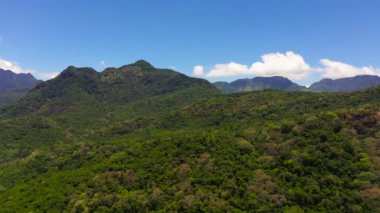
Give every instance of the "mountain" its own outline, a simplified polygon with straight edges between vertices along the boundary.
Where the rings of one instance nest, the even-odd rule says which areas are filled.
[[[89,128],[93,125],[101,126],[117,120],[121,120],[123,116],[127,118],[136,117],[143,115],[153,114],[175,106],[179,107],[196,100],[202,98],[219,93],[217,89],[207,81],[202,79],[192,78],[178,72],[167,69],[159,69],[154,67],[146,61],[141,60],[134,63],[117,68],[106,68],[103,72],[98,72],[91,68],[77,68],[73,66],[69,66],[54,79],[41,83],[33,89],[26,96],[16,103],[2,110],[1,116],[43,115],[51,115],[60,116],[69,114],[73,117],[78,116],[83,116],[82,120],[72,120],[79,126],[85,125]],[[119,114],[115,118],[111,114]]]
[[[334,79],[323,79],[318,82],[312,84],[309,88],[309,89],[313,91],[328,92],[350,92],[364,89],[380,85],[380,78],[379,76],[367,75],[360,75],[358,76],[338,79],[332,80]]]
[[[7,110],[11,113],[31,113],[42,112],[55,113],[73,110],[76,110],[75,106],[90,105],[123,105],[147,98],[180,92],[195,90],[200,90],[195,93],[185,95],[200,96],[208,94],[218,93],[214,86],[202,79],[191,78],[175,71],[167,69],[158,69],[154,67],[146,61],[141,60],[132,64],[126,65],[119,68],[107,68],[102,72],[98,72],[91,68],[77,68],[71,65],[67,68],[54,79],[41,83],[36,87],[24,98]]]
[[[288,91],[304,91],[327,92],[350,92],[364,89],[380,85],[380,77],[371,75],[359,75],[359,76],[337,79],[323,79],[319,81],[314,83],[308,88],[299,85],[293,82],[286,78],[278,76],[270,77],[257,77],[250,79],[239,79],[234,81],[230,83],[226,82],[217,82],[213,83],[221,92],[226,93],[234,93],[270,89]]]
[[[26,74],[23,73],[17,74],[11,71],[7,70],[0,69],[0,107],[3,106],[10,104],[15,102],[21,98],[26,95],[27,92],[33,88],[39,83],[41,82],[34,77],[30,73]]]
[[[241,92],[254,91],[268,89],[280,90],[289,91],[306,91],[307,88],[296,84],[286,78],[278,76],[272,77],[255,77],[251,79],[245,78],[247,79],[239,79],[234,81],[230,83],[224,82],[215,82],[214,84],[218,89],[224,93],[232,93]]]
[[[6,70],[0,69],[0,91],[6,91],[25,90],[29,90],[33,88],[39,83],[42,81],[37,80],[34,76],[29,73],[21,73],[17,74],[9,70]]]
[[[0,112],[0,212],[250,212],[254,210],[260,212],[376,212],[380,207],[380,147],[380,86],[350,93],[287,92],[276,90],[264,90],[235,94],[220,94],[214,86],[205,80],[191,78],[171,70],[155,68],[146,61],[140,61],[118,68],[107,68],[101,73],[89,68],[68,67],[56,78],[38,85],[25,97]]]

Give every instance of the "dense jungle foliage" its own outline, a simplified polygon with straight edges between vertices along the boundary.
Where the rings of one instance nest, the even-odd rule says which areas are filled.
[[[86,68],[80,69],[70,67],[58,77],[39,86],[17,103],[2,110],[0,124],[0,212],[144,212],[148,211],[229,212],[380,212],[380,87],[352,93],[328,93],[286,92],[269,90],[227,95],[220,95],[211,84],[202,80],[186,77],[173,71],[156,69],[146,62],[140,61],[134,64],[109,70],[99,74]]]

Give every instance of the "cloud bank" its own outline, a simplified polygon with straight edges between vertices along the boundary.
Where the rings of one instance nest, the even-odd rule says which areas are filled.
[[[59,73],[60,72],[40,72],[36,70],[32,69],[26,69],[19,66],[17,62],[12,62],[4,59],[0,59],[0,69],[7,70],[9,70],[15,73],[30,73],[34,75],[37,79],[41,79],[46,80],[56,77]]]
[[[321,59],[320,62],[323,67],[321,68],[317,68],[316,71],[321,72],[323,77],[326,78],[336,79],[337,78],[351,77],[359,75],[376,75],[380,76],[380,68],[374,68],[370,66],[359,67],[355,67],[351,65],[340,62],[334,61],[327,59]]]
[[[310,73],[320,72],[322,77],[336,79],[336,78],[351,77],[358,75],[380,75],[380,69],[369,66],[361,67],[357,67],[347,64],[327,59],[320,59],[320,67],[313,67],[306,62],[302,56],[291,51],[284,53],[271,53],[262,55],[260,61],[255,62],[250,66],[233,62],[222,64],[215,64],[208,72],[204,71],[203,66],[199,65],[195,66],[192,73],[196,76],[203,76],[211,78],[220,77],[247,76],[260,76],[264,77],[275,76],[281,76],[286,77],[292,80],[300,80],[306,78]]]
[[[221,77],[232,76],[247,75],[252,74],[249,69],[246,65],[239,64],[234,62],[231,62],[227,64],[217,64],[205,75],[208,77]]]

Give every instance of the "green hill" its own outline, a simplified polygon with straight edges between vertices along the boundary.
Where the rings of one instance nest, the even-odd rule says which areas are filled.
[[[112,68],[99,73],[89,68],[68,68],[58,77],[39,86],[19,102],[3,110],[3,117],[0,121],[0,208],[2,212],[122,212],[170,211],[213,212],[379,212],[380,136],[380,87],[352,93],[324,93],[290,92],[265,90],[240,94],[221,95],[206,81],[187,77],[174,71],[157,69],[142,61],[116,69]]]

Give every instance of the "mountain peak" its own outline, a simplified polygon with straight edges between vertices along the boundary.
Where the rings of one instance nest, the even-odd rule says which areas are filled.
[[[290,91],[302,91],[306,90],[306,88],[297,84],[293,82],[287,78],[280,76],[274,76],[270,77],[255,77],[251,79],[248,78],[236,80],[230,83],[222,83],[218,82],[213,84],[223,92],[229,93],[260,90],[269,89],[281,90]]]
[[[81,110],[83,105],[104,104],[112,106],[129,104],[140,100],[172,93],[180,94],[185,93],[194,97],[201,97],[219,93],[214,86],[205,80],[192,78],[171,70],[163,70],[158,73],[154,67],[147,62],[141,60],[129,65],[126,65],[120,68],[109,68],[102,72],[98,72],[93,69],[87,67],[79,68],[71,66],[66,68],[58,77],[46,82],[42,85],[36,88],[19,102],[9,108],[9,114],[24,114],[37,112],[58,113],[69,111]],[[191,94],[194,90],[199,91],[197,94]]]
[[[4,91],[4,90],[8,91],[15,90],[29,90],[36,86],[40,81],[37,80],[32,74],[28,73],[14,73],[13,71],[0,69],[0,91]]]
[[[135,66],[138,66],[143,69],[145,68],[146,70],[146,68],[151,69],[155,68],[153,65],[146,61],[142,59],[140,60],[139,60],[132,64]]]
[[[83,76],[93,76],[97,74],[96,70],[92,69],[94,68],[87,67],[83,67],[79,68],[74,66],[68,66],[67,68],[60,73],[58,77],[63,79],[70,78],[74,76],[78,76],[76,77]]]
[[[150,71],[155,70],[155,67],[148,62],[144,60],[139,60],[131,64],[125,65],[119,68],[125,72],[132,72],[134,73],[142,71]]]
[[[6,70],[0,69],[0,106],[2,106],[10,104],[20,99],[30,90],[42,81],[37,80],[32,74],[28,73],[15,73],[10,70]]]

